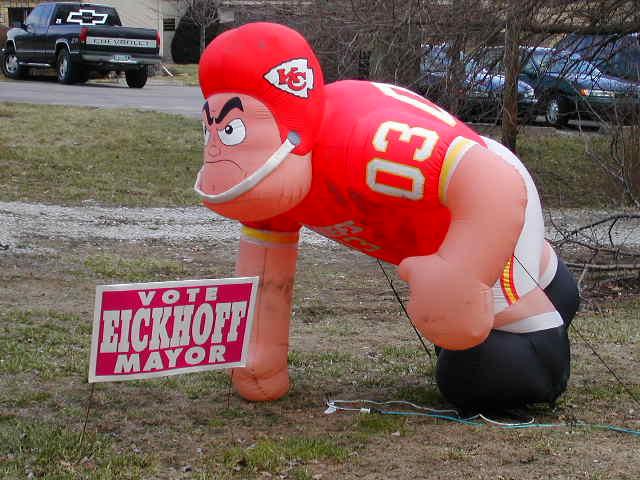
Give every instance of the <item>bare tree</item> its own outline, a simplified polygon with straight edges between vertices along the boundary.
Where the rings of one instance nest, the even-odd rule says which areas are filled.
[[[577,272],[578,283],[583,291],[588,290],[597,291],[603,288],[614,288],[620,290],[619,284],[625,282],[640,282],[640,215],[636,213],[601,213],[578,226],[567,217],[559,218],[548,217],[553,229],[551,241],[558,250],[562,251],[568,266]]]
[[[206,46],[206,33],[208,29],[219,23],[219,10],[222,0],[177,0],[178,11],[185,12],[183,17],[189,20],[199,28],[199,53],[202,54]]]
[[[496,122],[502,120],[502,142],[515,151],[519,128],[519,76],[526,61],[521,47],[553,46],[563,35],[571,32],[621,35],[640,30],[640,11],[637,0],[499,0],[488,2],[469,0],[434,1],[430,0],[292,0],[285,1],[260,2],[260,8],[236,9],[236,22],[267,20],[286,24],[302,32],[312,45],[320,58],[327,81],[349,78],[363,78],[400,84],[424,94],[455,114],[463,114],[470,89],[475,88],[465,67],[474,59],[483,64],[489,47],[500,47],[505,54],[498,56],[498,72],[506,77],[502,101]],[[558,229],[557,245],[570,260],[571,265],[580,275],[581,281],[594,277],[612,279],[638,275],[638,247],[621,238],[613,244],[611,238],[585,237],[593,228],[573,223],[569,229],[556,222]],[[621,191],[619,205],[639,205],[640,197],[640,113],[632,125],[619,129],[610,122],[604,132],[610,148],[605,153],[601,147],[603,135],[598,135],[598,149],[589,144],[590,135],[585,136],[585,151]],[[445,46],[450,59],[440,88],[423,88],[422,81],[426,73],[421,66],[425,48]],[[637,216],[627,217],[613,216],[602,220],[614,229],[623,223],[638,222]]]

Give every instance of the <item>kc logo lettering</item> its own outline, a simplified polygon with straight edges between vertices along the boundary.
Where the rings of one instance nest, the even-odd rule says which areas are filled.
[[[280,64],[271,69],[264,77],[269,83],[286,92],[302,98],[309,98],[309,91],[313,89],[314,85],[314,74],[313,69],[308,66],[308,61],[305,57],[300,59],[294,59]]]

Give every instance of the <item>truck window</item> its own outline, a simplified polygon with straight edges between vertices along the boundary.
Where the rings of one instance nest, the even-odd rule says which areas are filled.
[[[51,12],[54,5],[46,4],[45,5],[41,5],[35,8],[33,14],[38,10],[37,15],[34,21],[34,26],[38,26],[42,27],[46,26]]]
[[[56,6],[56,11],[51,20],[51,25],[71,25],[92,26],[96,25],[119,26],[121,25],[119,17],[115,9],[110,7],[97,5],[86,6],[74,5],[66,5],[62,4]]]
[[[33,26],[40,25],[42,21],[44,6],[36,6],[32,11],[27,17],[24,24]]]

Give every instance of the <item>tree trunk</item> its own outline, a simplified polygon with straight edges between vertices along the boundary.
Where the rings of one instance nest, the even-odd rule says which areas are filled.
[[[520,29],[520,22],[517,18],[517,2],[513,1],[511,3],[510,14],[507,19],[505,31],[504,65],[505,67],[505,88],[503,94],[502,127],[502,143],[516,154],[516,145],[518,129],[518,119],[517,121],[518,107],[517,101],[518,93],[517,87],[518,81],[518,76],[520,69],[519,49]]]
[[[206,27],[203,21],[200,26],[200,54],[199,56],[201,57],[203,53],[206,46]]]

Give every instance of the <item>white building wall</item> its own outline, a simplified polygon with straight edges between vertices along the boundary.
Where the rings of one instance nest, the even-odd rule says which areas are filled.
[[[161,3],[161,11],[163,18],[170,19],[174,19],[175,29],[178,26],[180,19],[184,13],[182,10],[182,3],[175,0],[163,0]],[[163,44],[166,46],[163,57],[169,63],[173,62],[171,51],[171,43],[175,35],[175,30],[173,31],[163,31]]]

